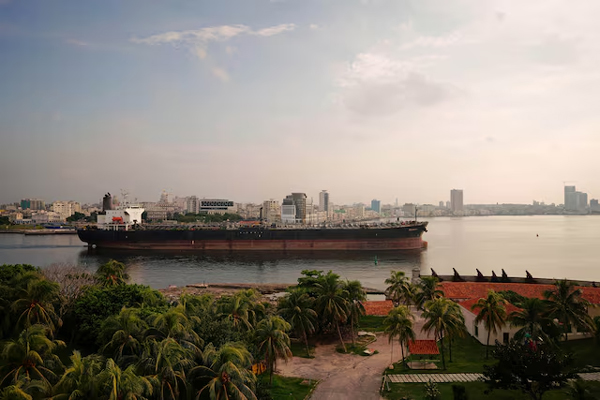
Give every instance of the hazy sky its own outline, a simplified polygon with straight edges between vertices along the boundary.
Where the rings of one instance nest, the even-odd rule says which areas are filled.
[[[465,189],[465,203],[530,202],[534,199],[562,203],[562,181],[571,181],[594,198],[600,195],[600,2],[596,0],[565,1],[399,0],[186,0],[182,1],[122,0],[85,1],[33,0],[0,0],[0,203],[27,197],[97,201],[104,192],[126,189],[140,200],[157,200],[163,188],[178,195],[226,198],[241,202],[280,198],[293,191],[303,191],[317,200],[320,189],[328,189],[335,204],[372,200],[429,203],[449,199],[450,188]]]

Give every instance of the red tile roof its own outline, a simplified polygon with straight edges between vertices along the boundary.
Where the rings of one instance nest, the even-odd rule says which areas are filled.
[[[466,309],[476,315],[478,315],[481,310],[482,309],[478,308],[474,310],[472,310],[472,306],[479,300],[477,298],[473,298],[468,300],[460,302],[459,305],[463,306]],[[517,307],[510,303],[507,303],[505,307],[506,309],[506,315],[509,316],[512,312],[520,310],[521,309]]]
[[[383,316],[387,316],[389,312],[394,307],[391,300],[387,300],[383,301],[366,301],[362,303],[365,309],[365,314],[368,315]]]
[[[413,341],[408,341],[408,347],[410,354],[423,355],[435,355],[440,354],[437,344],[435,340],[417,340]]]
[[[536,297],[542,299],[544,290],[553,290],[556,286],[547,284],[500,283],[461,282],[441,282],[440,287],[443,291],[446,297],[454,300],[475,299],[486,297],[488,290],[501,291],[511,290],[525,297]],[[600,288],[586,287],[577,287],[583,290],[583,298],[589,301],[593,304],[600,304]]]

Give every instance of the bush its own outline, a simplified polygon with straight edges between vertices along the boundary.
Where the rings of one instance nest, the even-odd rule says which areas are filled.
[[[120,285],[108,287],[95,287],[91,288],[78,298],[74,306],[72,318],[72,322],[76,332],[74,338],[76,342],[89,346],[99,346],[98,337],[103,321],[111,315],[118,314],[123,307],[139,307],[143,304],[150,307],[150,309],[156,308],[156,312],[160,310],[162,304],[147,304],[144,300],[151,299],[162,302],[166,308],[166,302],[161,294],[146,286],[134,284],[135,285]]]
[[[450,387],[452,387],[453,397],[454,400],[468,400],[468,396],[464,385],[460,385],[454,384]]]

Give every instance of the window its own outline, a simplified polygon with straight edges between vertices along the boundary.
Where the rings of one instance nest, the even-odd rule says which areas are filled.
[[[504,333],[503,334],[503,341],[505,344],[509,342],[509,334],[510,333],[506,332]]]
[[[475,325],[474,328],[474,333],[475,337],[478,337],[479,329],[478,330],[478,325]]]

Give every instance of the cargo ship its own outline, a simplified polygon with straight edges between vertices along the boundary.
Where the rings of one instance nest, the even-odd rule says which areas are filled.
[[[265,224],[259,221],[242,223],[225,223],[218,225],[147,225],[141,223],[144,209],[137,206],[131,205],[113,209],[106,209],[98,218],[98,225],[86,227],[77,231],[79,238],[91,248],[137,250],[258,251],[280,251],[284,252],[305,251],[336,251],[415,250],[424,248],[427,243],[421,239],[426,230],[428,222],[412,221],[369,224],[326,224],[314,226]]]

